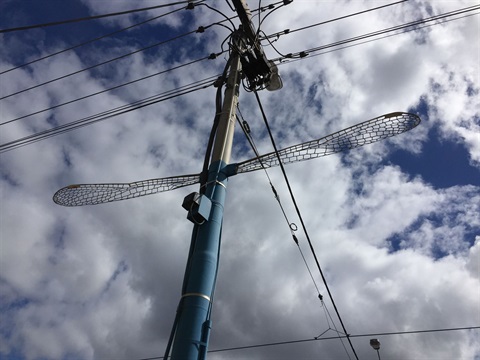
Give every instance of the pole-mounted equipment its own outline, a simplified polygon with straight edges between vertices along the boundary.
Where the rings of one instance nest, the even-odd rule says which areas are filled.
[[[171,354],[171,359],[180,359],[197,360],[206,358],[211,326],[211,316],[214,292],[218,269],[224,204],[229,176],[279,165],[279,161],[285,164],[317,158],[362,146],[408,131],[418,125],[420,120],[416,115],[398,112],[387,114],[350,127],[319,139],[288,147],[277,152],[267,154],[238,163],[230,163],[240,83],[243,75],[248,81],[247,90],[255,91],[263,89],[276,90],[283,86],[276,67],[273,62],[268,60],[260,44],[258,33],[253,26],[250,13],[244,0],[232,0],[242,24],[232,35],[230,60],[224,99],[218,124],[215,128],[215,140],[210,162],[205,164],[203,173],[139,181],[131,183],[70,185],[57,191],[53,198],[55,203],[66,206],[91,205],[139,197],[199,183],[201,187],[200,191],[192,193],[185,198],[182,205],[188,212],[187,218],[194,224],[181,295],[172,331],[165,353],[166,359]],[[289,4],[290,0],[283,1]]]

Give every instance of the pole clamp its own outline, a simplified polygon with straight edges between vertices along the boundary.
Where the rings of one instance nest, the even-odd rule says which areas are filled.
[[[195,296],[203,298],[210,302],[211,302],[211,298],[208,296],[204,294],[198,293],[187,293],[182,295],[182,298],[191,296]]]

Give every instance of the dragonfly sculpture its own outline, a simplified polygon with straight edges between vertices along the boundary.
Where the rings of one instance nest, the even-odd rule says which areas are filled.
[[[233,170],[233,175],[278,166],[280,161],[284,164],[288,164],[312,159],[342,152],[376,142],[402,133],[412,129],[420,123],[420,118],[415,114],[400,112],[393,112],[363,122],[318,139],[291,146],[278,151],[279,153],[273,152],[238,163],[232,164]],[[145,180],[129,183],[82,184],[66,186],[55,193],[53,199],[55,203],[65,206],[72,206],[93,205],[134,198],[172,190],[195,184],[200,182],[200,174],[192,174]]]

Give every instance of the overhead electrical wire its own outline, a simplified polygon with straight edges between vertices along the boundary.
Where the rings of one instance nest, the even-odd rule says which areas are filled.
[[[202,26],[194,30],[154,44],[141,48],[129,53],[121,55],[116,57],[79,70],[60,76],[21,90],[11,93],[0,98],[0,101],[11,97],[40,87],[66,78],[95,68],[127,57],[165,44],[182,38],[195,33],[203,33],[207,29],[216,25],[222,25],[222,23],[226,21],[231,21],[228,17],[226,20],[221,21],[211,24],[207,26]],[[217,56],[220,54],[216,54]]]
[[[398,33],[398,34],[402,34],[406,32],[418,30],[418,26],[434,21],[445,19],[449,17],[467,13],[473,11],[480,10],[480,6],[477,5],[452,11],[438,15],[400,25],[395,26],[381,30],[376,31],[353,37],[332,43],[294,53],[283,55],[279,58],[271,59],[275,62],[281,62],[287,59],[293,59],[306,57],[308,54],[330,48],[365,39],[409,28],[411,27],[412,29]],[[280,33],[276,33],[268,36],[268,39],[282,35],[292,34],[290,33],[294,32],[287,29]],[[462,17],[454,18],[456,19],[464,18]],[[473,15],[478,15],[478,13],[474,13]],[[431,25],[439,25],[437,23]]]
[[[190,89],[174,94],[170,94],[170,95],[160,99],[156,99],[151,101],[147,103],[137,104],[137,106],[132,106],[131,108],[123,107],[122,108],[119,113],[114,115],[108,111],[103,113],[98,114],[95,116],[104,115],[106,118],[97,117],[93,122],[101,121],[108,118],[121,114],[131,111],[136,110],[142,107],[149,106],[149,105],[163,101],[186,94],[202,89],[211,85],[211,84],[207,85],[202,83],[202,85],[198,87],[192,88],[188,88]],[[404,334],[425,333],[443,331],[448,331],[465,330],[476,329],[480,328],[480,327],[467,327],[463,328],[441,329],[430,330],[412,331],[400,332],[382,333],[370,334],[354,335],[346,333],[345,328],[345,335],[341,338],[347,338],[350,342],[350,338],[366,336],[378,336],[397,335]],[[265,344],[254,345],[241,347],[229,348],[224,349],[210,350],[209,353],[226,351],[239,350],[254,348],[279,345],[297,343],[311,341],[325,340],[332,339],[338,339],[338,337],[332,337],[328,338],[320,338],[297,340],[289,341],[273,343]],[[57,134],[62,133],[66,131],[71,131],[66,129],[58,127],[60,131],[55,134],[50,134],[46,136],[48,137],[53,136]],[[319,47],[304,51],[307,53],[318,51],[318,49],[323,49],[323,47]],[[399,29],[398,27],[394,27],[384,30],[387,31],[394,31]],[[290,33],[306,29],[309,27],[304,27],[304,28],[293,30],[287,33]],[[75,128],[83,126],[86,126],[86,124],[79,123]],[[274,34],[264,38],[266,39],[277,36],[278,35]],[[350,41],[357,41],[359,37],[355,37],[350,39]],[[171,4],[168,5],[162,5],[150,8],[155,8],[173,5]],[[30,141],[32,142],[41,141],[41,137],[38,139]],[[8,30],[0,30],[0,32],[15,31],[7,29]],[[153,358],[147,358],[150,359],[160,359],[164,357],[155,357]],[[338,42],[330,45],[331,46],[338,46]],[[410,24],[405,24],[404,27],[409,26],[415,26]],[[7,151],[3,149],[3,144],[0,152]],[[146,79],[144,78],[134,81],[134,82]],[[87,97],[99,94],[97,93],[87,96]],[[22,146],[28,144],[28,143],[17,145]],[[342,321],[338,313],[337,315],[342,323]],[[105,91],[108,91],[119,87],[109,89]],[[303,221],[299,215],[301,221],[304,226]],[[356,355],[355,351],[352,345],[352,349]],[[425,19],[425,21],[432,21],[434,20],[429,20]],[[178,2],[174,4],[183,3],[183,2]],[[155,74],[148,77],[154,76],[159,74]],[[476,10],[480,7],[477,7],[473,10]],[[138,9],[136,11],[140,11],[143,9]],[[369,36],[377,36],[375,35],[370,35],[370,32]],[[307,239],[310,241],[307,234]],[[408,0],[398,1],[401,2]],[[258,97],[257,93],[254,94]],[[82,21],[79,18],[78,21]],[[204,58],[198,60],[204,60]],[[76,102],[81,99],[77,99]],[[326,282],[324,281],[326,286],[327,286]],[[445,15],[448,16],[453,16],[451,15]],[[44,110],[42,111],[46,111],[49,109]],[[11,122],[10,120],[6,123]],[[333,300],[331,297],[332,302],[333,304]],[[149,7],[145,9],[150,9]],[[370,9],[366,11],[371,11]],[[471,9],[467,11],[472,11]],[[411,30],[416,30],[415,28]],[[283,33],[279,35],[284,35]],[[25,66],[24,64],[20,66]],[[127,85],[124,84],[120,86]],[[147,360],[146,358],[142,360]],[[385,6],[392,5],[390,4]],[[66,103],[61,105],[68,104]],[[85,119],[92,118],[90,117]],[[185,65],[189,65],[189,63]],[[15,94],[11,94],[10,96]],[[34,114],[30,114],[29,116]],[[323,279],[323,273],[322,276]],[[348,15],[351,16],[353,15]],[[442,18],[437,18],[440,19]],[[448,20],[451,21],[453,20]],[[315,26],[317,25],[312,25]],[[80,46],[82,45],[77,45]],[[63,50],[66,51],[68,50]],[[87,70],[89,69],[84,69]],[[6,70],[9,71],[11,70]],[[262,111],[263,113],[263,108]],[[55,129],[50,129],[53,130]],[[330,291],[329,294],[330,296]],[[343,327],[343,322],[342,325]]]
[[[129,104],[125,105],[74,121],[15,140],[0,145],[0,153],[2,153],[16,148],[21,147],[67,132],[120,115],[171,99],[197,91],[201,90],[213,85],[217,77],[213,77],[202,81],[191,84],[160,94]]]
[[[276,199],[286,221],[292,236],[301,256],[312,281],[317,292],[318,297],[324,310],[327,323],[330,327],[324,333],[329,330],[335,331],[338,335],[340,334],[328,310],[315,280],[308,264],[299,243],[298,239],[295,234],[298,228],[297,228],[296,224],[290,222],[288,218],[279,196],[273,184],[266,168],[262,162],[260,162],[268,180],[275,199]],[[238,104],[237,108],[240,118],[237,115],[237,120],[249,143],[257,158],[260,158],[260,155],[252,137],[249,125],[244,119]],[[349,359],[350,359],[350,355],[347,350],[343,342],[342,338],[339,337],[343,347]],[[330,318],[335,329],[331,329],[329,319]]]
[[[303,50],[295,55],[291,55],[283,56],[280,58],[275,59],[272,61],[280,61],[280,64],[283,64],[285,60],[297,61],[305,57],[312,50]],[[320,47],[315,48],[315,52],[316,51],[322,50],[338,46],[342,44],[346,44],[355,41],[360,40],[356,38],[350,38],[341,41],[324,45]],[[329,52],[336,51],[350,47],[359,45],[367,42],[374,41],[387,37],[402,34],[403,33],[392,34],[394,35],[388,35],[384,37],[362,42],[358,44],[351,45],[328,51]],[[41,112],[49,110],[56,107],[52,107],[43,110],[20,117],[11,120],[0,124],[1,125],[14,121],[22,119],[29,116],[37,114]],[[366,38],[378,35],[378,31],[373,34],[366,34],[361,37]],[[93,94],[84,97],[78,99],[80,100],[101,93],[101,92]],[[312,55],[311,57],[321,55],[327,53],[326,51],[321,53]],[[380,31],[385,33],[393,30],[389,29],[385,29]],[[460,19],[458,18],[449,20],[445,20],[445,22]],[[411,26],[411,23],[407,24],[404,24],[405,27]],[[414,28],[407,31],[414,31],[419,28]],[[427,26],[439,25],[437,24],[432,24]],[[146,78],[142,78],[137,80],[140,81]],[[298,58],[292,59],[298,55]],[[111,90],[116,89],[114,86]],[[129,82],[124,85],[130,84]],[[394,28],[398,30],[398,27]],[[305,56],[302,56],[303,53]],[[73,100],[73,102],[77,100]]]
[[[283,175],[289,192],[298,217],[302,226],[305,235],[319,272],[331,302],[334,308],[335,312],[349,343],[351,349],[356,359],[358,360],[358,356],[352,343],[350,339],[347,331],[332,294],[328,285],[314,248],[299,208],[282,162],[279,156],[279,165]],[[272,133],[265,113],[259,96],[256,90],[252,92],[256,95],[255,96],[258,104],[268,133],[273,147],[275,152],[278,157],[278,150]]]
[[[276,38],[278,39],[280,35],[290,34],[296,32],[308,29],[314,27],[330,23],[348,18],[360,15],[366,13],[380,10],[380,9],[395,5],[408,1],[409,0],[401,0],[396,2],[384,5],[353,13],[335,18],[329,20],[314,24],[292,30],[288,29],[269,35],[267,35],[260,31],[260,27],[257,32],[257,35],[260,40],[267,40],[270,46],[281,56],[286,57],[286,55],[284,55],[277,50],[270,39],[272,38]],[[263,37],[259,37],[260,33],[262,33],[265,35]]]
[[[111,59],[102,63],[94,65],[90,67],[68,74],[55,79],[50,80],[48,81],[34,86],[8,95],[1,98],[0,99],[4,99],[14,95],[20,94],[21,93],[49,83],[53,82],[84,71],[89,70],[96,67],[122,58],[136,53],[142,51],[146,50],[152,47],[158,46],[167,42],[171,41],[198,31],[198,28],[196,31],[192,31],[169,40],[149,46],[131,53],[123,55],[113,59]],[[361,12],[353,14],[347,15],[340,18],[348,17],[359,14],[364,12]],[[214,24],[202,28],[205,29],[211,26],[216,25]],[[331,44],[326,46],[335,46],[336,44]],[[374,8],[366,11],[370,11],[379,8]],[[294,30],[291,32],[304,29],[305,28]],[[14,120],[18,120],[25,117],[21,117]],[[317,24],[313,26],[315,26],[323,23]],[[406,1],[403,0],[399,2]],[[227,18],[227,20],[231,20]],[[4,124],[9,122],[5,122]],[[224,14],[221,15],[225,16]]]
[[[298,53],[297,52],[298,57],[294,58],[289,56],[275,59],[271,61],[279,62],[277,65],[279,66],[294,62],[312,58],[334,52],[365,44],[384,39],[395,36],[401,35],[409,32],[434,26],[440,24],[430,24],[426,25],[417,27],[419,28],[408,29],[402,32],[387,35],[368,40],[363,41],[349,45],[337,47],[335,47],[340,45],[334,44],[325,45],[323,49],[334,48],[326,51],[317,52],[321,50],[319,50],[314,53],[308,53],[308,49]],[[479,15],[480,13],[474,13],[465,15],[452,19],[447,19],[441,24],[477,15]]]
[[[66,78],[95,68],[124,58],[140,52],[148,50],[158,46],[163,45],[169,42],[174,41],[197,32],[197,30],[194,30],[187,33],[182,34],[172,38],[165,40],[134,51],[96,64],[76,71],[53,79],[44,82],[18,91],[7,95],[0,98],[2,100],[25,92]]]
[[[120,85],[91,94],[63,103],[55,105],[51,107],[44,109],[13,119],[0,123],[0,125],[4,125],[12,122],[50,110],[78,101],[109,91],[114,90],[123,86],[129,85],[133,83],[147,79],[154,76],[161,74],[165,72],[161,72],[152,74]],[[297,59],[288,59],[291,61],[296,61],[301,60],[305,57]],[[334,43],[335,44],[325,45],[324,48],[331,46],[335,46],[338,44]],[[321,55],[327,52],[323,52],[321,53],[312,55],[311,57]],[[456,18],[451,20],[448,19],[443,22],[452,21],[460,18]],[[341,48],[332,50],[330,51],[334,51],[346,48],[345,46]],[[346,47],[356,46],[361,44],[355,44]],[[369,41],[375,41],[380,39],[376,38]],[[437,25],[439,23],[428,25],[429,26]],[[389,36],[399,35],[400,33],[396,34],[390,35]],[[412,29],[408,31],[413,31],[417,29]],[[279,63],[284,65],[284,62]],[[476,15],[475,13],[471,15]],[[203,60],[202,58],[198,60]],[[280,60],[285,60],[284,58]],[[216,55],[220,55],[220,53]],[[221,52],[224,53],[225,51]]]
[[[163,74],[197,63],[203,61],[207,59],[211,59],[211,55],[206,57],[201,58],[164,70],[121,84],[93,93],[84,96],[62,103],[25,115],[0,123],[0,126],[26,118],[35,115],[67,105],[82,100],[104,93],[110,91],[115,90],[128,85],[135,83]]]
[[[309,338],[293,340],[265,343],[232,347],[209,350],[208,353],[214,353],[231,351],[246,350],[257,348],[278,346],[296,344],[319,341],[332,340],[338,339],[336,337],[323,337],[321,338]],[[471,327],[443,328],[439,329],[415,330],[407,331],[385,332],[361,334],[350,334],[349,338],[372,337],[401,335],[416,334],[422,334],[457,331],[473,330],[480,329],[480,326],[473,326]],[[159,360],[165,358],[162,356],[158,356],[156,357],[150,357],[135,360]],[[343,335],[342,338],[346,338],[348,336]]]
[[[186,0],[160,5],[143,8],[129,10],[118,12],[106,14],[89,16],[80,18],[71,19],[32,25],[18,27],[5,29],[0,29],[0,33],[5,33],[19,31],[34,29],[66,24],[85,21],[98,19],[115,16],[124,15],[161,8],[182,4],[188,3],[191,1]]]
[[[138,26],[145,24],[163,17],[185,9],[184,7],[171,11],[148,19],[144,21],[139,22],[132,25],[98,37],[91,39],[56,52],[52,53],[46,55],[8,69],[0,72],[0,75],[4,74],[9,72],[32,64],[49,58],[75,49],[112,36],[131,29]],[[206,1],[202,0],[200,1]]]
[[[290,34],[296,32],[314,27],[337,21],[351,17],[374,11],[377,11],[383,8],[391,6],[400,4],[409,0],[401,0],[396,2],[376,7],[361,11],[342,16],[325,21],[310,25],[292,30],[288,29],[283,31],[272,34],[265,37],[261,37],[260,40],[263,40],[269,38],[273,38],[285,34],[285,32]]]
[[[419,330],[406,331],[388,332],[373,333],[363,334],[353,334],[341,336],[344,338],[375,337],[383,336],[402,335],[412,334],[433,333],[439,332],[460,331],[480,329],[480,326],[476,326],[472,327],[449,328],[441,329]],[[274,346],[291,344],[308,342],[326,340],[333,340],[338,338],[336,337],[323,337],[325,338],[302,339],[298,340],[284,341],[272,343],[266,343],[262,344],[227,348],[221,349],[217,349],[208,351],[209,353],[226,352],[224,351],[243,350],[270,346]],[[161,358],[149,358],[152,360]],[[141,360],[147,360],[146,358]]]

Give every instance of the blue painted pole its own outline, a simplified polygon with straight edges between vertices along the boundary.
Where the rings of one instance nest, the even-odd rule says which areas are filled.
[[[202,224],[196,224],[193,231],[190,262],[187,266],[182,296],[178,309],[177,327],[173,343],[171,359],[176,360],[196,360],[205,359],[208,347],[208,342],[211,325],[210,317],[212,306],[212,299],[215,287],[219,258],[224,207],[229,171],[228,172],[233,139],[233,135],[236,118],[236,108],[238,97],[241,64],[239,56],[233,52],[230,69],[225,92],[225,98],[215,140],[206,188],[204,195],[210,200],[212,204],[209,216]]]

